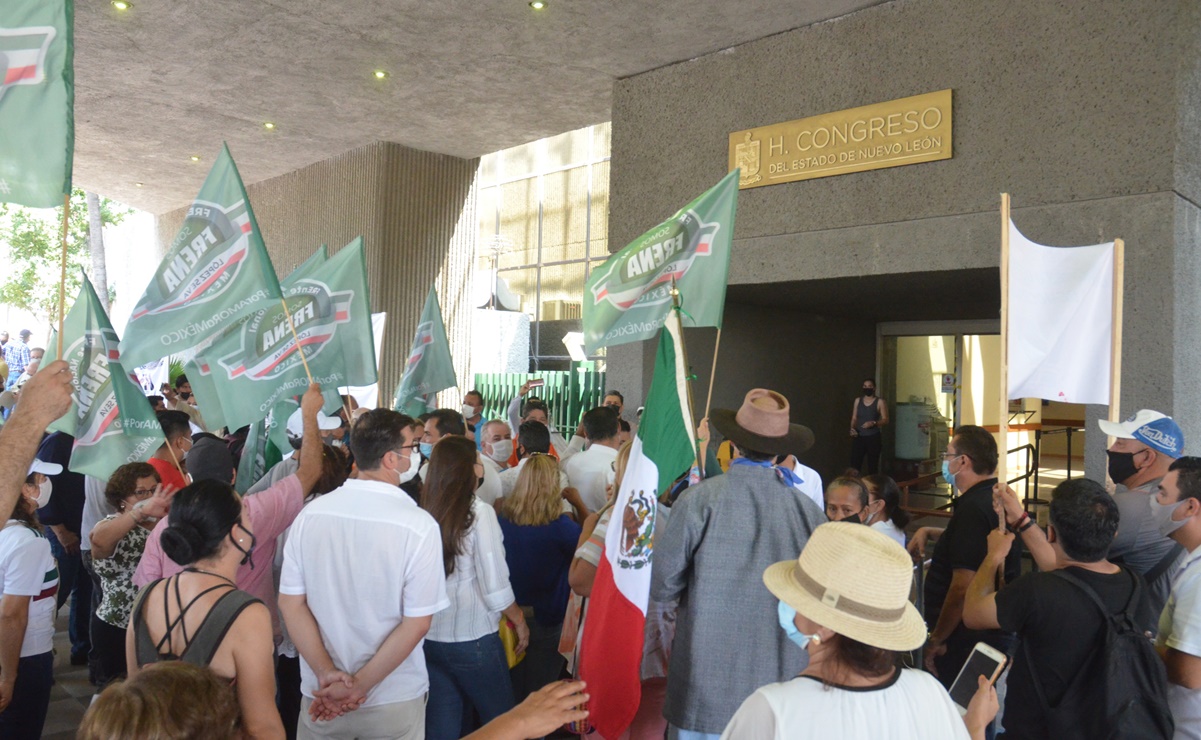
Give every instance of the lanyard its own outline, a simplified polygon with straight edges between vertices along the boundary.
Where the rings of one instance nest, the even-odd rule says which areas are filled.
[[[773,469],[781,480],[793,486],[801,486],[804,482],[794,471],[788,468],[778,466],[766,461],[760,462],[752,461],[746,458],[736,458],[731,462],[731,466],[736,465],[741,465]]]

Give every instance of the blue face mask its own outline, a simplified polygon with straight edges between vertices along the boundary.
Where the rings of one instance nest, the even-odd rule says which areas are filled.
[[[778,620],[781,627],[790,641],[797,645],[803,650],[807,649],[807,646],[814,636],[801,633],[797,628],[794,621],[797,614],[796,610],[782,601],[778,602]]]
[[[944,459],[942,463],[942,476],[951,487],[955,489],[955,475],[950,472],[949,467],[949,461]]]
[[[432,449],[433,445],[431,443],[421,442],[419,444],[419,450],[422,456],[427,459],[432,455]]]

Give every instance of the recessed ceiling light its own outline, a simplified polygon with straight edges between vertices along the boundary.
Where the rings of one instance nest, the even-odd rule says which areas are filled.
[[[271,122],[264,122],[263,126],[267,129],[271,130],[275,129],[275,124]]]
[[[385,79],[388,75],[387,71],[381,70],[375,70],[373,74],[376,79]]]
[[[545,8],[547,3],[543,0],[532,0],[529,4],[530,7],[535,10],[541,10]]]
[[[144,187],[144,183],[140,182],[136,182],[135,185],[135,187],[140,188]]]
[[[132,4],[124,0],[112,0],[112,4],[117,10],[122,11],[132,8]]]
[[[189,159],[193,162],[198,162],[200,161],[200,157],[196,155],[192,155]]]

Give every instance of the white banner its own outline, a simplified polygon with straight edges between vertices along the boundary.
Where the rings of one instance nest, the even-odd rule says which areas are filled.
[[[352,396],[361,408],[374,409],[378,407],[378,384],[367,386],[341,387],[338,393]],[[382,312],[371,315],[375,354],[377,361],[377,377],[379,369],[381,345],[386,321],[386,313]]]
[[[1022,235],[1010,220],[1009,227],[1008,337],[1009,399],[1036,398],[1062,402],[1109,405],[1111,357],[1114,243],[1077,247],[1053,247],[1036,244]]]

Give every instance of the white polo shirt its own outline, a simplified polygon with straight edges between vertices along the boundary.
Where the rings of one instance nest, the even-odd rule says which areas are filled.
[[[613,465],[617,456],[617,450],[600,444],[594,444],[586,450],[574,455],[562,466],[567,476],[570,485],[578,490],[583,501],[590,511],[595,512],[604,506],[607,500],[606,488],[609,476],[613,473]]]
[[[1166,647],[1201,658],[1201,563],[1201,546],[1189,553],[1176,573],[1168,600],[1161,615],[1158,627],[1157,645],[1161,650]],[[1176,727],[1174,739],[1201,740],[1201,689],[1188,689],[1169,682],[1168,699]]]
[[[303,595],[320,628],[325,646],[337,667],[350,673],[358,671],[375,653],[386,637],[406,618],[429,616],[448,607],[440,531],[434,519],[398,487],[381,482],[351,479],[340,488],[309,503],[292,524],[285,548],[280,583],[280,594]],[[427,692],[429,684],[422,645],[420,641],[402,664],[370,692],[363,706],[375,706],[417,699]],[[319,686],[314,673],[302,656],[302,694],[311,698]]]

